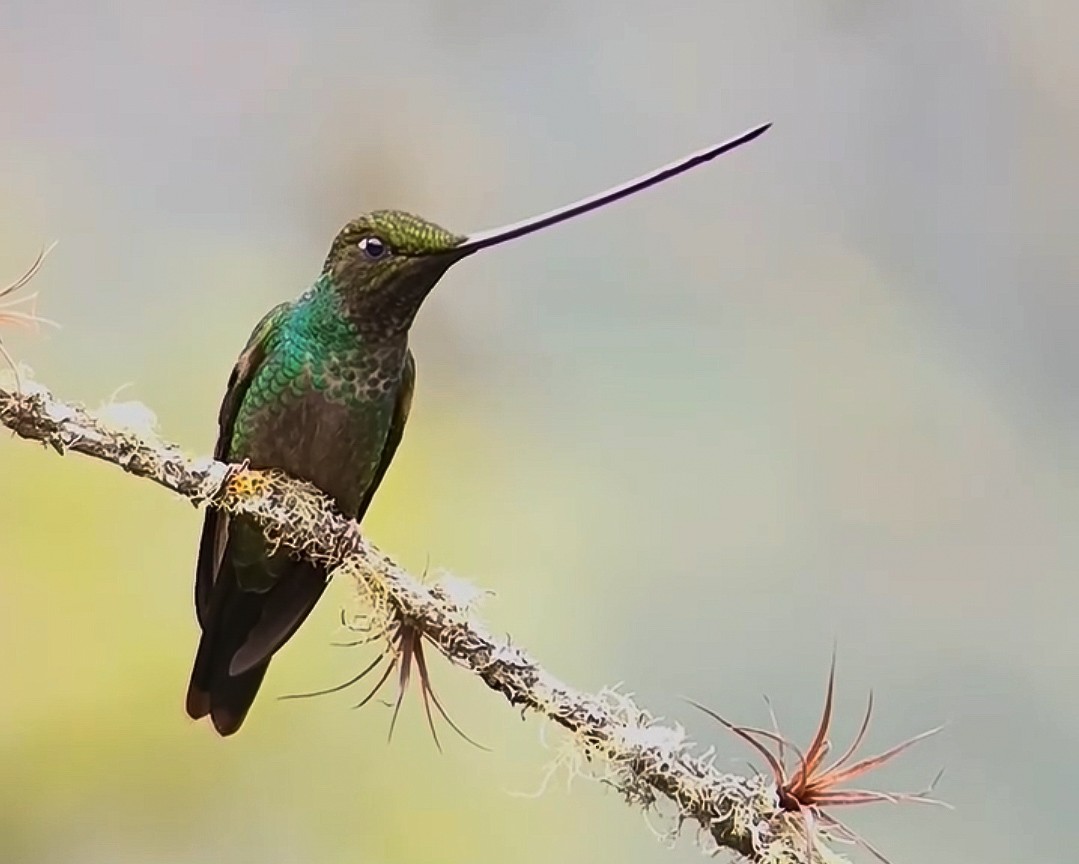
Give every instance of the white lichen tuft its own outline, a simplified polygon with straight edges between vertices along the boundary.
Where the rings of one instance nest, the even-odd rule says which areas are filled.
[[[443,598],[449,602],[460,612],[465,615],[470,615],[477,611],[482,601],[491,596],[493,592],[479,587],[469,581],[457,576],[450,571],[439,569],[433,574],[434,588]]]
[[[573,782],[579,778],[594,781],[598,779],[589,769],[587,761],[575,738],[563,729],[547,722],[540,724],[539,733],[541,745],[554,755],[543,766],[540,783],[536,789],[531,792],[510,792],[514,797],[537,798],[545,794],[552,784],[561,774],[564,778],[566,792],[572,791]],[[554,742],[549,741],[552,731],[556,737]]]
[[[141,401],[119,401],[116,397],[124,390],[132,386],[129,382],[116,389],[110,397],[89,413],[117,430],[149,438],[156,437],[158,422],[156,414]]]
[[[208,457],[193,461],[193,472],[202,477],[197,490],[192,497],[192,502],[197,506],[201,505],[215,497],[219,492],[231,473],[231,469],[226,465]]]
[[[353,557],[345,561],[332,572],[332,579],[347,579],[354,587],[349,608],[342,611],[342,625],[348,631],[348,644],[362,644],[388,637],[397,615],[396,609],[385,590],[383,583],[372,577],[368,569],[357,558]]]

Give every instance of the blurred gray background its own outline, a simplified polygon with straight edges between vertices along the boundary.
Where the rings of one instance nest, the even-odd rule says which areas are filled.
[[[867,781],[877,788],[916,789],[946,767],[939,791],[957,810],[881,806],[840,814],[898,862],[1071,861],[1079,835],[1066,798],[1079,751],[1076,612],[1079,404],[1075,240],[1079,134],[1079,9],[1065,2],[612,2],[96,2],[5,0],[0,6],[0,282],[21,272],[44,240],[61,241],[38,281],[42,310],[64,330],[5,342],[62,396],[96,405],[117,390],[154,408],[163,434],[199,454],[211,449],[218,401],[233,359],[263,310],[307,287],[341,223],[375,206],[410,208],[458,231],[482,228],[548,208],[770,119],[776,127],[748,148],[640,197],[455,267],[426,304],[412,337],[420,376],[412,423],[366,527],[412,567],[446,567],[494,591],[486,616],[568,680],[589,689],[622,681],[645,704],[719,749],[719,765],[745,771],[745,747],[677,699],[687,694],[742,722],[763,723],[767,692],[789,734],[806,741],[818,716],[832,642],[839,645],[838,741],[855,731],[867,689],[879,702],[869,747],[880,747],[947,720],[949,730]],[[186,719],[181,704],[196,640],[190,585],[200,516],[185,504],[116,470],[0,440],[0,777],[0,861],[35,862],[652,862],[700,860],[689,838],[668,852],[613,792],[583,781],[530,799],[555,751],[476,680],[438,662],[439,689],[460,723],[495,750],[484,754],[451,737],[441,757],[430,744],[414,697],[389,748],[385,708],[351,712],[349,695],[281,704],[272,697],[343,681],[369,654],[330,648],[348,587],[339,585],[277,662],[242,734],[224,743]]]

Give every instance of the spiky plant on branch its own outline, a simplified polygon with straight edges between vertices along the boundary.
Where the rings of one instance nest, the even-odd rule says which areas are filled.
[[[817,842],[818,824],[828,836],[862,846],[885,864],[891,864],[880,851],[846,825],[827,812],[826,808],[866,804],[911,802],[949,806],[944,802],[928,797],[944,772],[940,772],[925,791],[914,793],[883,792],[839,787],[877,769],[917,743],[940,732],[943,726],[933,728],[912,737],[879,754],[851,763],[867,732],[873,709],[873,695],[870,691],[864,716],[854,740],[841,755],[825,768],[825,759],[831,751],[830,731],[833,715],[836,659],[833,653],[821,719],[808,749],[802,751],[781,733],[771,703],[767,702],[772,726],[772,730],[735,725],[711,709],[692,700],[687,700],[744,740],[760,754],[769,766],[781,810],[802,818],[806,844],[806,861],[812,863]]]
[[[377,656],[358,673],[341,684],[311,692],[282,696],[281,699],[297,699],[328,695],[346,690],[358,684],[385,661],[385,666],[368,693],[351,707],[361,709],[373,700],[390,678],[394,670],[398,670],[397,689],[387,739],[392,740],[399,713],[411,681],[414,662],[426,718],[433,741],[438,751],[442,750],[433,715],[432,706],[455,733],[479,749],[490,750],[466,734],[450,716],[434,690],[424,652],[424,643],[428,638],[421,627],[409,622],[398,613],[389,608],[383,624],[356,640],[346,643],[337,643],[344,647],[355,647],[382,640],[385,644]],[[355,629],[342,615],[343,625]]]
[[[58,327],[55,321],[36,315],[37,292],[17,297],[13,296],[27,285],[39,271],[46,257],[55,246],[55,242],[41,250],[29,268],[13,282],[0,289],[0,326],[9,324],[28,329],[34,329],[43,324]],[[18,368],[14,360],[0,338],[0,356],[15,376],[16,388],[21,390],[21,381]]]

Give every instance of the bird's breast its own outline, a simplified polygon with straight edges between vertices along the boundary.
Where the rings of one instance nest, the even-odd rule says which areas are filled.
[[[344,512],[353,514],[357,510],[377,470],[388,435],[401,382],[399,370],[364,369],[353,366],[342,367],[327,364],[305,371],[303,377],[284,389],[280,397],[253,408],[244,419],[248,432],[234,443],[231,459],[248,459],[252,468],[276,468],[313,484],[332,497]]]

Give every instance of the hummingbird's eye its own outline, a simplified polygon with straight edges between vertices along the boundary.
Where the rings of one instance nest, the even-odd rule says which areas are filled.
[[[365,257],[371,260],[377,260],[385,256],[389,250],[388,245],[381,239],[375,236],[366,236],[358,244]]]

